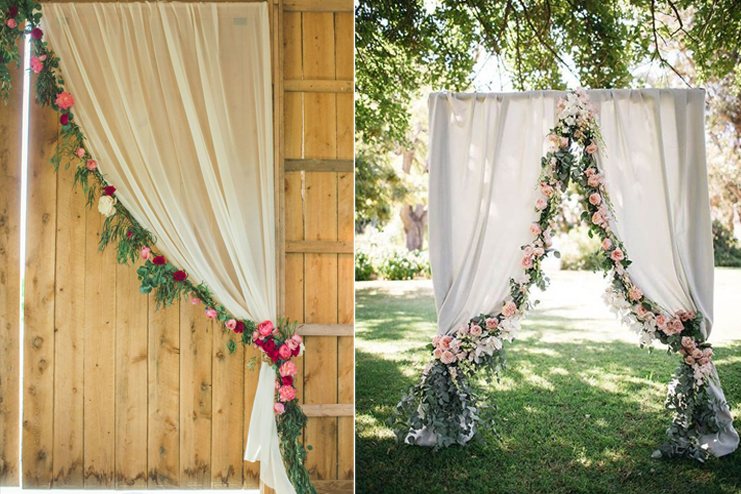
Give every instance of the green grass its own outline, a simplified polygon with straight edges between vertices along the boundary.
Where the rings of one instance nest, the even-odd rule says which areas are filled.
[[[521,337],[508,348],[509,367],[498,384],[484,388],[485,401],[499,406],[495,414],[499,436],[484,430],[482,441],[463,447],[453,447],[435,453],[429,449],[397,444],[386,422],[403,392],[416,381],[429,356],[424,347],[435,332],[435,312],[430,282],[369,282],[356,284],[357,327],[356,358],[356,488],[358,493],[574,493],[741,493],[741,452],[701,464],[685,460],[652,460],[649,455],[664,439],[670,416],[662,409],[667,383],[678,361],[659,350],[649,355],[636,345],[636,337],[616,321],[599,299],[605,284],[597,274],[578,272],[555,272],[551,288],[539,297],[543,303],[527,317]],[[741,270],[716,271],[716,321],[713,338],[716,350],[715,362],[736,421],[741,413],[741,344],[738,324],[734,315],[741,286]]]

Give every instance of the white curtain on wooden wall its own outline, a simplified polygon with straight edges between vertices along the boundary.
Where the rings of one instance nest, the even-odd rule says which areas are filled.
[[[267,3],[243,3],[113,2],[109,3],[45,3],[46,37],[59,56],[66,87],[75,96],[74,116],[88,137],[88,147],[107,179],[117,188],[116,196],[142,224],[158,238],[157,247],[171,262],[185,270],[195,282],[205,281],[220,302],[239,319],[276,320],[276,268],[270,40]],[[261,479],[281,494],[294,492],[281,460],[271,392],[255,403],[248,437],[247,460],[261,460]],[[261,371],[259,389],[273,389],[275,373]]]

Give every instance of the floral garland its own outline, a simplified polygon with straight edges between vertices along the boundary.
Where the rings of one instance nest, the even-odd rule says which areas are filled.
[[[75,121],[71,110],[75,103],[74,97],[64,90],[64,79],[58,74],[59,60],[43,38],[44,33],[39,26],[42,18],[41,5],[31,0],[0,0],[0,98],[7,100],[11,86],[11,77],[7,64],[15,62],[19,68],[22,62],[17,43],[24,35],[29,35],[31,49],[30,70],[36,74],[36,99],[41,105],[50,107],[58,112],[61,126],[56,148],[51,160],[56,172],[62,164],[67,169],[73,165],[75,170],[75,185],[80,185],[86,194],[88,207],[92,207],[98,194],[98,211],[106,217],[99,241],[99,251],[115,243],[118,263],[127,265],[141,258],[145,262],[137,270],[141,294],[153,293],[157,308],[169,306],[184,297],[194,304],[204,304],[207,319],[218,319],[224,326],[224,330],[236,334],[243,345],[252,345],[263,352],[262,359],[270,363],[276,373],[276,397],[274,405],[282,455],[288,475],[298,494],[316,494],[303,463],[307,453],[300,439],[301,433],[306,424],[306,418],[297,399],[294,378],[298,370],[290,358],[302,355],[304,347],[302,339],[296,332],[296,323],[290,324],[287,320],[265,321],[258,324],[250,320],[240,320],[214,299],[208,287],[203,282],[197,285],[190,280],[186,272],[179,269],[154,250],[156,238],[138,222],[116,197],[116,188],[108,182],[98,168],[98,164],[85,145],[85,135]],[[236,350],[236,343],[230,338],[226,346],[231,354]],[[247,366],[254,368],[255,360],[254,356]]]
[[[558,121],[547,137],[550,148],[543,158],[539,187],[541,194],[535,202],[535,209],[541,216],[529,228],[534,240],[523,248],[521,263],[524,272],[521,280],[510,279],[510,292],[499,313],[479,315],[449,334],[435,336],[430,347],[434,360],[424,369],[421,381],[402,398],[391,421],[398,440],[415,443],[418,437],[435,437],[435,448],[467,443],[476,433],[480,418],[475,409],[481,404],[466,381],[482,369],[496,376],[505,366],[504,341],[512,341],[520,327],[519,321],[530,306],[529,293],[532,284],[544,290],[548,282],[541,269],[542,259],[552,251],[553,220],[560,207],[562,195],[572,180],[585,199],[585,209],[580,218],[589,222],[589,236],[601,239],[600,264],[610,282],[604,298],[613,311],[640,336],[641,347],[650,347],[655,338],[668,346],[668,353],[677,352],[683,357],[669,386],[666,408],[674,414],[667,441],[660,449],[661,455],[690,457],[704,462],[709,452],[700,446],[699,436],[726,427],[715,418],[723,404],[712,399],[708,389],[709,380],[713,379],[712,348],[705,340],[701,330],[703,315],[691,310],[672,313],[644,295],[631,279],[626,268],[631,264],[623,244],[611,228],[612,208],[595,156],[602,141],[591,103],[583,90],[577,90],[558,101]]]

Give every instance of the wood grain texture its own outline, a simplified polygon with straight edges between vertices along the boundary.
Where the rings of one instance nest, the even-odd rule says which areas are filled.
[[[352,0],[284,0],[284,9],[287,11],[314,12],[353,12],[353,4]]]
[[[332,253],[336,254],[341,253],[348,254],[352,254],[354,248],[353,241],[322,241],[313,240],[309,241],[286,241],[286,253]]]
[[[116,428],[115,447],[115,487],[119,489],[147,489],[147,469],[148,446],[147,442],[148,406],[148,320],[149,316],[148,297],[138,292],[139,283],[135,273],[136,268],[141,265],[141,261],[133,266],[118,265],[116,273],[116,317],[115,321],[116,329],[115,356],[116,364],[115,379],[116,383],[115,404]]]
[[[54,410],[54,444],[52,453],[53,475],[53,484],[58,487],[83,488],[83,411],[85,336],[84,332],[85,320],[84,302],[85,290],[85,277],[77,274],[85,272],[86,228],[86,212],[82,191],[78,188],[73,188],[73,175],[69,173],[58,173],[56,205],[57,210],[55,275],[56,285],[55,301]]]
[[[348,172],[352,173],[354,169],[354,161],[351,159],[336,160],[324,159],[285,159],[285,171],[316,171],[339,172]]]
[[[353,80],[304,80],[299,79],[295,80],[284,80],[284,90],[288,92],[310,92],[343,93],[353,94],[354,90]]]
[[[54,413],[54,317],[55,289],[54,285],[56,238],[56,177],[49,163],[58,135],[58,122],[55,111],[32,104],[29,125],[29,140],[35,144],[30,146],[28,156],[27,225],[24,313],[24,392],[22,448],[23,468],[23,486],[30,488],[46,488],[51,487]]]
[[[21,212],[21,160],[22,138],[22,84],[16,83],[11,91],[7,105],[0,107],[0,266],[0,487],[18,486],[20,479],[19,471],[20,463],[19,432],[20,404],[19,396],[20,376],[20,304],[21,288],[20,284]],[[22,69],[8,65],[13,82],[21,80]]]

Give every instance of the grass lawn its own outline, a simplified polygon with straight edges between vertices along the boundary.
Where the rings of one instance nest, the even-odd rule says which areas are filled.
[[[435,313],[431,281],[394,282],[364,282],[356,284],[356,488],[358,493],[549,493],[741,493],[741,451],[702,465],[688,460],[652,460],[649,455],[664,439],[670,416],[663,410],[666,385],[678,361],[659,349],[651,354],[637,347],[637,337],[616,321],[600,299],[605,285],[601,275],[585,272],[554,272],[550,289],[536,297],[542,304],[525,319],[520,338],[508,347],[509,368],[499,383],[484,389],[486,401],[497,404],[498,437],[485,430],[482,442],[432,453],[430,449],[397,444],[386,422],[403,392],[417,380],[429,357],[425,346],[435,333]],[[717,269],[716,273],[715,328],[710,340],[716,348],[715,362],[737,425],[741,429],[741,327],[736,311],[741,303],[741,270]]]

